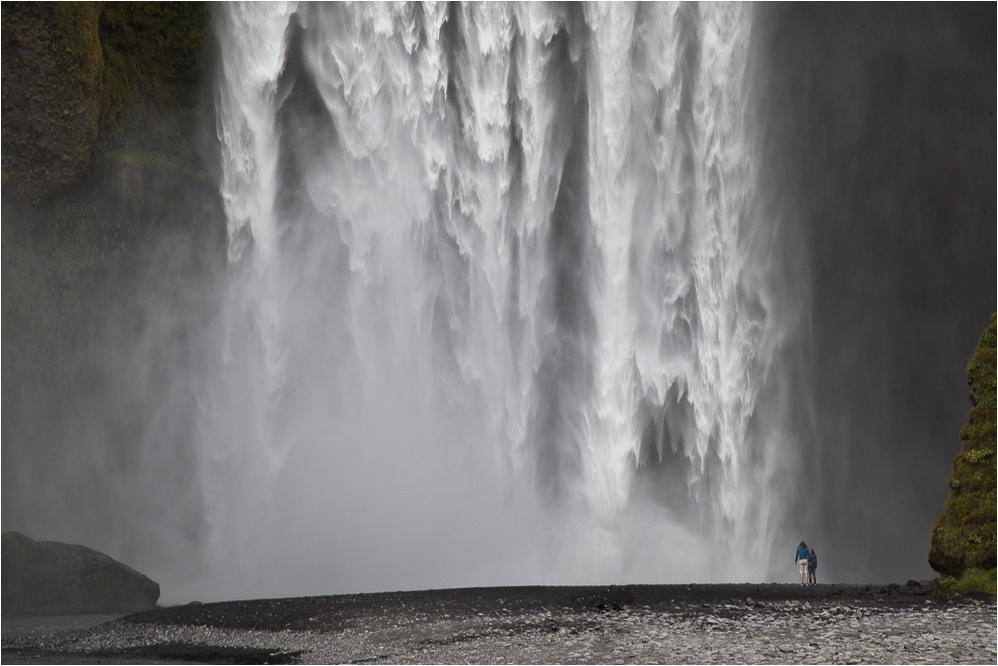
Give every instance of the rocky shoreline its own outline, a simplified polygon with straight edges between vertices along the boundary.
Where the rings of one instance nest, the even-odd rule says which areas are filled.
[[[51,633],[8,633],[9,618],[4,617],[3,663],[776,663],[994,663],[996,659],[996,607],[993,599],[966,597],[941,601],[930,598],[931,586],[781,585],[689,585],[486,588],[403,592],[194,604],[134,614],[90,628]]]

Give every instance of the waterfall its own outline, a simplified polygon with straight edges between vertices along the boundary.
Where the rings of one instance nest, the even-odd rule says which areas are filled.
[[[221,56],[216,101],[230,265],[221,374],[201,398],[202,478],[215,577],[231,577],[229,593],[294,593],[493,583],[715,580],[764,576],[780,497],[773,483],[782,425],[757,409],[782,339],[766,241],[773,227],[760,213],[748,102],[751,8],[745,5],[249,4],[227,5],[216,17]],[[720,551],[738,551],[734,565]]]

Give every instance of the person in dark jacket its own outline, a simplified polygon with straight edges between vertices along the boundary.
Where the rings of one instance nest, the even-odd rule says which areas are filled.
[[[816,579],[817,557],[814,549],[812,547],[809,551],[809,564],[808,568],[809,576],[809,584],[816,584]]]
[[[809,559],[810,555],[809,550],[804,541],[801,541],[796,551],[795,558],[795,562],[798,566],[800,577],[800,581],[802,585],[806,585],[808,581],[808,575]]]

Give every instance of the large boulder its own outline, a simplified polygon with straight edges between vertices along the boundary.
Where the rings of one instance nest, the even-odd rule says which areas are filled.
[[[967,423],[959,435],[965,444],[954,458],[949,484],[950,490],[944,509],[937,517],[932,531],[929,564],[943,575],[943,589],[950,579],[961,579],[968,576],[993,591],[995,585],[996,549],[996,433],[996,316],[992,315],[990,325],[983,334],[976,351],[966,368],[972,406]],[[981,587],[977,582],[970,587]]]
[[[35,541],[17,532],[7,532],[2,534],[2,602],[4,614],[66,614],[135,612],[154,608],[160,593],[159,585],[142,574],[100,552],[83,546],[50,541]]]

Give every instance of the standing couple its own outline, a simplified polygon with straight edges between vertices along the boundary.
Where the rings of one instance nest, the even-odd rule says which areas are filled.
[[[800,574],[801,585],[816,584],[816,579],[817,557],[813,548],[809,550],[804,541],[801,541],[796,551],[795,560],[798,566]]]

